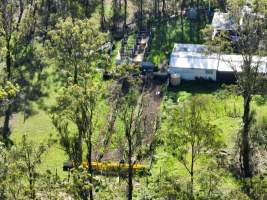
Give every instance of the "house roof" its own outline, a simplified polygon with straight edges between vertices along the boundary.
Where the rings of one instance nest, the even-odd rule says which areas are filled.
[[[225,72],[237,71],[241,72],[241,67],[243,63],[243,57],[240,55],[228,55],[208,54],[207,51],[207,47],[203,45],[185,44],[175,44],[173,52],[171,55],[169,66],[173,68],[201,69],[224,71]],[[253,56],[253,64],[259,66],[259,71],[263,73],[267,73],[267,57],[263,57]]]
[[[219,12],[215,12],[214,15],[212,22],[212,26],[214,29],[221,30],[235,30],[236,28],[236,21],[233,16],[232,16],[228,13]]]

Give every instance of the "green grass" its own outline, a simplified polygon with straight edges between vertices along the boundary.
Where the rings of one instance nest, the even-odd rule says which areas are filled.
[[[226,145],[225,150],[229,153],[233,153],[235,145],[236,138],[239,131],[241,127],[242,105],[243,101],[241,97],[230,95],[223,99],[219,98],[218,93],[223,90],[220,84],[206,82],[200,83],[190,82],[186,82],[182,84],[182,85],[175,89],[170,89],[167,91],[165,101],[161,104],[164,104],[169,101],[177,102],[178,100],[181,101],[193,95],[201,95],[210,97],[213,101],[212,107],[210,108],[212,113],[211,123],[215,124],[220,129],[221,133],[221,137],[222,142]],[[157,161],[152,170],[153,176],[158,176],[163,171],[167,171],[171,178],[173,176],[184,177],[186,180],[190,177],[184,166],[179,163],[176,158],[175,158],[167,152],[163,149],[165,148],[161,147],[157,149],[156,157],[156,161]],[[225,192],[239,188],[239,181],[235,179],[233,175],[229,172],[225,170],[225,176],[222,177],[222,187]],[[267,102],[261,106],[257,105],[255,101],[252,102],[252,107],[257,113],[257,120],[261,120],[267,113]],[[204,158],[197,162],[196,170],[197,168],[196,176],[198,176],[202,167],[207,166],[208,160]],[[167,132],[166,125],[163,118],[161,129],[163,133]],[[236,115],[233,115],[234,107],[236,110]],[[162,105],[162,112],[164,112],[163,107]]]
[[[47,68],[45,73],[48,73],[50,78],[46,79],[47,83],[50,87],[46,87],[42,88],[50,95],[40,98],[37,102],[31,102],[34,114],[26,119],[24,118],[24,114],[21,112],[13,114],[13,117],[11,121],[11,125],[12,131],[11,138],[15,144],[21,142],[22,135],[27,134],[28,138],[37,144],[43,143],[47,143],[48,139],[50,138],[57,140],[57,143],[52,146],[45,154],[43,158],[43,161],[40,166],[40,171],[43,172],[48,169],[54,172],[57,171],[58,175],[62,177],[66,177],[66,173],[62,171],[63,163],[64,161],[68,160],[68,157],[63,150],[59,142],[59,137],[57,131],[53,125],[49,111],[50,107],[56,103],[56,98],[59,94],[60,90],[59,88],[59,84],[55,84],[52,77],[53,71],[51,68]],[[109,109],[104,99],[99,102],[97,114],[96,119],[97,117],[97,134],[93,136],[93,140],[96,144],[98,137],[98,133],[105,127],[106,123],[106,116],[109,111]],[[104,82],[103,85],[108,86],[109,82]],[[71,127],[75,129],[75,126]]]
[[[50,106],[56,102],[56,97],[58,96],[57,91],[59,84],[54,81],[55,76],[54,75],[55,73],[52,66],[43,70],[42,74],[47,76],[47,79],[42,81],[41,91],[49,95],[40,98],[34,102],[30,101],[31,109],[33,110],[33,114],[26,118],[25,119],[24,112],[14,113],[11,121],[11,128],[12,132],[11,137],[15,144],[21,142],[22,135],[26,134],[30,140],[37,144],[43,143],[47,143],[49,138],[57,140],[59,139],[56,131],[52,123],[51,118],[49,111]],[[58,175],[62,177],[65,175],[62,170],[63,162],[68,159],[58,142],[57,142],[44,154],[43,161],[40,166],[40,171],[50,170],[54,172],[57,171]]]
[[[28,138],[37,144],[43,143],[47,143],[50,136],[54,139],[58,139],[58,137],[50,118],[48,114],[41,110],[37,110],[37,114],[24,121],[23,115],[20,113],[14,115],[12,122],[12,133],[11,138],[15,143],[19,143],[23,134],[27,134]],[[62,149],[58,143],[56,143],[44,155],[42,164],[40,166],[40,170],[43,171],[47,170],[56,171],[61,177],[65,175],[62,171],[63,161],[67,160],[67,157]]]

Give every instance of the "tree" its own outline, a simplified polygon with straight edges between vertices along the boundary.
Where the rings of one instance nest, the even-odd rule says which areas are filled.
[[[15,199],[13,200],[29,198],[30,199],[36,199],[37,190],[40,185],[36,185],[37,181],[40,177],[39,173],[38,168],[42,161],[41,159],[51,145],[55,141],[49,140],[47,144],[40,143],[42,144],[37,145],[28,139],[26,135],[23,135],[21,142],[17,145],[12,146],[10,149],[5,148],[1,145],[0,162],[1,169],[0,172],[0,184],[1,188],[0,193],[0,197],[8,199]]]
[[[9,108],[12,103],[13,103],[17,96],[20,88],[19,87],[17,84],[13,85],[10,81],[6,81],[6,82],[2,87],[0,84],[0,113],[4,112],[5,110]],[[11,143],[12,143],[5,135],[1,135],[3,136],[0,136],[0,141],[3,141],[7,146]]]
[[[123,123],[123,135],[121,143],[123,147],[123,151],[125,160],[128,165],[127,178],[128,179],[127,184],[127,199],[132,200],[134,187],[133,184],[133,176],[134,174],[133,167],[138,161],[142,161],[152,150],[152,146],[146,140],[149,135],[154,135],[158,128],[158,123],[157,118],[155,119],[149,118],[147,111],[146,113],[147,103],[148,97],[144,89],[140,84],[140,79],[132,77],[131,72],[131,66],[128,66],[127,71],[121,80],[121,90],[122,92],[118,100],[119,104],[118,111],[119,120]]]
[[[65,77],[72,79],[72,83],[63,88],[63,93],[58,99],[57,105],[52,110],[53,118],[52,116],[53,122],[60,135],[61,143],[69,157],[70,160],[74,161],[75,168],[78,168],[82,162],[83,156],[83,143],[87,144],[87,151],[88,171],[92,178],[92,136],[95,132],[95,127],[97,124],[95,118],[97,103],[100,93],[97,86],[99,86],[96,71],[97,64],[101,58],[101,46],[105,41],[106,35],[102,34],[96,29],[94,27],[95,24],[91,21],[87,19],[83,20],[77,20],[68,18],[64,20],[60,20],[56,26],[56,30],[50,33],[52,38],[57,61],[57,66],[65,71],[64,72]],[[93,200],[93,193],[91,188],[90,191],[90,199]],[[71,129],[72,123],[76,126],[74,130]]]
[[[28,193],[30,199],[35,199],[36,197],[36,183],[38,174],[37,172],[37,168],[39,164],[40,166],[42,154],[43,155],[47,151],[50,144],[48,146],[43,144],[41,144],[37,146],[33,144],[33,142],[28,140],[26,135],[22,135],[22,140],[18,147],[15,151],[16,152],[15,156],[19,159],[18,168],[20,168],[26,175],[26,180],[28,181],[29,193],[29,195]]]
[[[234,72],[237,80],[238,92],[243,98],[243,106],[242,123],[239,146],[240,166],[241,176],[245,178],[253,177],[253,171],[251,163],[252,157],[250,134],[251,126],[254,114],[251,110],[251,103],[253,95],[267,93],[265,87],[267,83],[266,75],[262,74],[263,65],[261,56],[266,55],[266,39],[265,35],[266,31],[266,20],[264,20],[263,12],[264,8],[259,9],[259,5],[264,5],[263,1],[256,0],[254,5],[251,6],[251,10],[249,11],[244,10],[245,2],[243,1],[232,1],[228,0],[229,13],[236,19],[236,29],[235,31],[238,38],[235,42],[230,37],[225,37],[223,32],[221,36],[212,41],[208,42],[211,46],[215,47],[217,54],[219,51],[219,60],[221,52],[233,52],[242,56],[242,65],[238,68],[233,62],[229,61],[229,64]],[[213,47],[212,51],[214,51]]]
[[[16,13],[19,13],[19,5],[13,1],[10,2],[6,0],[2,0],[4,1],[1,1],[0,10],[0,42],[1,40],[0,47],[4,46],[6,50],[5,57],[5,61],[6,79],[10,81],[11,81],[12,75],[12,63],[13,65],[12,56],[13,49],[12,42],[12,37],[14,37],[17,31],[17,28],[19,25],[20,20],[16,21],[16,16],[15,18]],[[9,105],[5,112],[5,118],[2,132],[3,136],[3,138],[7,138],[10,133],[9,122],[11,114],[11,106]]]
[[[19,1],[11,0],[13,1],[2,0],[0,6],[0,45],[1,55],[3,58],[5,65],[5,73],[3,79],[4,82],[8,82],[7,81],[20,84],[21,79],[25,80],[23,76],[21,66],[25,64],[26,57],[32,49],[31,43],[34,37],[36,21],[35,20],[35,16],[37,7],[37,3],[34,1],[29,2]],[[6,108],[2,134],[3,138],[7,140],[10,133],[10,129],[9,122],[13,111],[11,103]],[[29,64],[30,62],[26,63]]]
[[[124,127],[124,134],[126,141],[127,146],[126,155],[128,166],[128,189],[127,196],[128,200],[132,200],[133,190],[133,166],[134,162],[133,158],[136,151],[141,142],[142,138],[137,136],[141,136],[142,132],[141,133],[141,128],[143,109],[143,104],[142,99],[139,99],[139,96],[136,89],[130,89],[130,90],[127,95],[123,97],[120,110],[120,117],[118,117],[122,120]]]
[[[92,191],[93,184],[92,183],[92,178],[88,171],[83,169],[76,169],[72,170],[72,180],[67,186],[67,192],[72,194],[75,199],[78,199],[87,200],[89,195],[90,195],[90,191]]]
[[[265,23],[258,14],[249,13],[245,13],[243,17],[243,23],[238,25],[237,31],[238,37],[239,35],[238,41],[234,44],[237,46],[237,50],[242,56],[243,62],[241,68],[241,72],[238,72],[236,68],[232,62],[231,65],[236,74],[237,78],[237,82],[239,87],[240,93],[243,98],[243,109],[241,137],[240,150],[240,166],[243,177],[247,178],[252,177],[253,173],[253,169],[251,167],[251,146],[249,136],[251,124],[253,118],[253,114],[251,111],[251,105],[252,95],[258,93],[262,93],[266,92],[264,88],[259,87],[264,79],[264,75],[260,71],[262,66],[261,59],[254,56],[256,55],[260,56],[262,55],[260,47],[260,43],[264,40]],[[241,18],[235,15],[239,12],[232,7],[232,14],[236,16],[238,20]]]
[[[50,32],[50,36],[52,37],[53,56],[55,59],[57,66],[62,74],[64,78],[71,79],[73,84],[78,84],[79,80],[79,76],[83,77],[83,73],[85,73],[91,70],[97,58],[99,58],[100,54],[99,50],[102,44],[105,43],[106,35],[100,33],[95,23],[91,20],[87,19],[81,20],[73,19],[68,17],[65,20],[61,19],[56,25],[56,29]]]
[[[209,119],[208,100],[200,96],[195,96],[197,97],[192,97],[178,105],[174,107],[172,111],[168,111],[169,118],[168,116],[166,120],[168,121],[167,130],[166,149],[172,153],[185,168],[190,176],[190,186],[189,197],[194,200],[195,170],[196,163],[201,156],[215,155],[217,151],[221,146],[219,140],[218,141],[219,133],[218,128],[214,125],[210,123]]]
[[[83,124],[84,135],[85,141],[87,148],[87,155],[88,171],[91,176],[89,179],[91,184],[93,184],[93,180],[92,155],[92,140],[93,134],[97,133],[96,132],[97,122],[97,105],[99,101],[99,96],[101,93],[99,92],[100,86],[100,84],[97,84],[92,81],[89,86],[91,87],[85,88],[85,94],[84,99],[80,99],[80,107],[82,115],[80,116],[80,120]],[[93,200],[93,193],[91,188],[90,191],[90,200]]]
[[[76,169],[79,167],[82,162],[83,156],[83,143],[85,143],[87,148],[86,155],[88,166],[88,172],[90,176],[89,180],[92,185],[93,176],[92,161],[92,153],[93,149],[92,138],[96,132],[97,122],[97,106],[100,99],[99,99],[101,92],[99,91],[100,85],[96,79],[91,78],[88,76],[84,78],[84,85],[78,86],[79,85],[74,85],[65,89],[64,94],[58,98],[58,103],[56,107],[55,106],[52,112],[53,114],[53,122],[59,133],[61,139],[61,143],[69,157],[69,159],[73,161]],[[91,187],[89,194],[91,200],[93,200],[93,193]],[[72,131],[70,127],[72,123],[76,126],[76,130]],[[83,195],[82,193],[79,194]]]
[[[224,199],[226,198],[226,194],[223,193],[225,192],[221,190],[221,187],[223,183],[223,178],[227,175],[223,169],[219,169],[217,163],[212,160],[213,161],[209,162],[207,167],[202,171],[201,170],[200,176],[198,180],[200,186],[200,190],[199,195],[200,199],[204,199],[217,200]]]

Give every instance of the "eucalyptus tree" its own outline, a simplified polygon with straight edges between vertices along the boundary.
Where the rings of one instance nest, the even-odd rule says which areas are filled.
[[[133,165],[135,164],[134,157],[141,145],[143,134],[141,126],[142,126],[142,117],[144,109],[143,98],[139,99],[139,96],[137,90],[131,89],[130,89],[129,93],[124,97],[123,97],[120,110],[119,118],[122,120],[124,128],[124,132],[126,143],[126,158],[128,165],[128,181],[127,200],[131,200],[133,195]]]
[[[19,6],[17,1],[12,1],[2,0],[0,6],[0,46],[2,51],[4,55],[5,65],[5,79],[10,80],[12,79],[13,63],[14,48],[14,44],[13,42],[15,39],[18,33],[18,27],[21,20],[21,18],[17,19],[16,15],[19,13]],[[10,132],[9,122],[12,111],[11,110],[11,106],[9,105],[5,112],[5,116],[3,128],[2,132],[3,138],[7,138]],[[5,51],[2,50],[5,48]]]
[[[123,137],[121,138],[121,142],[123,157],[125,161],[128,165],[127,178],[127,199],[129,200],[133,199],[134,181],[134,171],[133,166],[138,162],[142,161],[151,154],[154,148],[153,142],[148,139],[151,135],[154,136],[158,129],[159,123],[157,116],[154,118],[150,116],[148,111],[149,95],[145,90],[141,81],[138,77],[133,77],[132,73],[136,70],[136,65],[129,65],[123,70],[127,69],[124,73],[122,70],[122,77],[120,80],[121,87],[117,88],[121,91],[117,100],[118,104],[117,109],[118,120],[122,125],[122,131]]]
[[[88,165],[88,171],[90,175],[90,183],[92,184],[93,175],[92,162],[92,154],[93,148],[92,137],[96,134],[98,122],[98,111],[98,102],[100,102],[101,93],[99,81],[88,76],[84,78],[84,84],[74,85],[64,88],[63,94],[58,97],[57,101],[57,105],[53,108],[52,113],[53,117],[53,122],[59,133],[60,137],[60,142],[68,156],[69,156],[69,160],[72,160],[76,169],[81,165],[83,158],[83,153],[85,152],[86,156]],[[91,187],[89,190],[90,199],[93,200],[93,193]],[[83,144],[86,144],[86,152],[84,151]],[[82,191],[79,195],[83,196]],[[73,129],[73,125],[76,127]]]
[[[58,71],[64,79],[72,79],[72,84],[78,84],[79,80],[79,76],[82,77],[84,73],[89,72],[95,62],[97,57],[101,56],[100,48],[106,41],[106,35],[100,33],[97,25],[94,21],[87,19],[82,20],[69,18],[64,19],[60,19],[56,26],[55,30],[51,31],[50,35],[52,38],[52,51],[51,53],[55,60]]]
[[[4,62],[4,71],[3,82],[7,81],[20,84],[21,89],[22,88],[21,81],[22,78],[25,83],[24,71],[23,73],[24,68],[22,66],[31,63],[26,59],[29,54],[32,53],[33,48],[32,43],[34,36],[36,26],[36,16],[37,2],[35,1],[30,2],[10,0],[12,1],[1,0],[0,5],[0,46],[1,58]],[[3,125],[2,134],[4,138],[8,138],[10,132],[10,127],[9,123],[13,110],[12,106],[10,103],[5,112],[4,124]],[[33,71],[34,67],[31,71]]]
[[[9,81],[5,81],[5,83],[2,83],[0,86],[0,114],[4,113],[10,106],[14,101],[18,95],[20,87],[16,84],[13,84]],[[4,135],[0,135],[0,141],[2,141],[6,144],[4,145],[9,145],[11,141]]]
[[[241,137],[240,150],[240,166],[243,178],[252,177],[253,173],[253,170],[251,166],[251,153],[250,132],[251,124],[253,117],[253,113],[251,110],[251,106],[252,96],[255,94],[263,94],[267,92],[265,87],[267,84],[266,74],[265,76],[262,72],[262,61],[261,56],[265,54],[261,47],[261,43],[266,44],[266,39],[265,35],[266,31],[266,21],[260,12],[255,8],[250,12],[246,13],[246,11],[241,15],[237,14],[241,12],[234,2],[232,2],[231,7],[231,13],[235,16],[238,21],[241,20],[243,22],[237,25],[237,31],[238,39],[235,43],[238,53],[242,54],[242,59],[241,72],[238,71],[233,63],[229,63],[232,67],[236,74],[238,87],[243,98],[243,109]]]
[[[5,85],[0,86],[0,105],[1,107],[0,112],[4,111],[1,109],[7,106],[7,105],[11,103],[12,99],[14,99],[17,94],[19,90],[19,89],[18,85],[15,85],[8,81],[4,84]]]
[[[38,168],[42,162],[42,157],[53,143],[52,139],[44,143],[36,144],[31,140],[29,139],[27,135],[23,135],[20,142],[9,149],[0,144],[1,153],[0,151],[0,164],[1,168],[0,173],[0,184],[1,188],[0,191],[0,195],[1,199],[12,199],[16,200],[25,199],[31,199],[33,200],[37,198],[37,192],[39,188],[37,181],[40,180],[40,172]]]
[[[242,61],[241,66],[237,67],[235,62],[230,61],[227,63],[232,69],[234,71],[237,81],[238,93],[243,97],[243,105],[242,124],[239,139],[239,152],[240,160],[239,158],[241,177],[248,178],[253,176],[252,160],[251,137],[250,138],[251,127],[255,112],[251,110],[251,104],[253,95],[258,94],[266,94],[267,76],[263,73],[264,67],[264,60],[263,56],[266,55],[266,7],[262,6],[267,2],[264,0],[257,0],[248,7],[245,1],[240,1],[228,0],[227,3],[229,13],[236,21],[235,26],[236,26],[235,30],[237,37],[236,41],[231,39],[232,38],[227,37],[225,33],[221,33],[222,37],[218,37],[213,40],[209,38],[207,42],[211,48],[211,51],[216,51],[219,55],[220,60],[220,56],[223,52],[234,53],[240,55]]]
[[[167,136],[163,136],[166,146],[166,150],[168,151],[183,165],[190,177],[190,189],[188,198],[193,199],[195,198],[195,179],[196,165],[200,157],[207,156],[207,157],[216,155],[221,147],[221,144],[219,140],[219,132],[218,128],[209,121],[209,112],[208,99],[198,96],[192,97],[182,102],[177,105],[171,107],[172,110],[168,110],[168,116],[166,116],[167,124]]]
[[[64,20],[62,18],[56,26],[56,30],[50,32],[52,39],[52,45],[53,49],[52,53],[55,53],[55,59],[59,74],[64,76],[62,77],[68,81],[62,85],[64,85],[62,93],[57,100],[57,105],[54,106],[52,110],[52,116],[53,122],[59,133],[62,146],[68,155],[70,160],[74,161],[75,168],[78,168],[82,161],[84,152],[83,145],[85,143],[87,147],[86,152],[88,164],[88,171],[92,177],[92,137],[96,130],[97,121],[96,118],[98,101],[101,94],[99,81],[99,76],[96,70],[97,66],[102,55],[101,47],[105,42],[107,35],[100,32],[94,21],[86,19],[82,20],[68,18]],[[93,199],[93,193],[91,188],[89,194],[91,200]],[[92,182],[92,178],[90,178],[90,182]],[[75,128],[70,128],[74,126]]]

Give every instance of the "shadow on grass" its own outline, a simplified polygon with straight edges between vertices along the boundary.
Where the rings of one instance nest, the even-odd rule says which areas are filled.
[[[158,64],[161,60],[168,59],[172,51],[175,42],[176,43],[187,43],[200,44],[204,42],[203,37],[201,31],[206,25],[206,20],[200,20],[197,22],[191,22],[186,18],[183,19],[183,29],[182,26],[181,21],[179,17],[177,19],[165,22],[161,22],[155,26],[154,31],[153,30],[154,35],[151,47],[152,50],[150,55],[149,58],[153,63]]]
[[[222,89],[222,83],[218,83],[210,81],[183,81],[180,86],[174,87],[170,86],[168,89],[168,92],[175,92],[175,93],[179,92],[184,91],[193,95],[202,94],[212,94]]]

